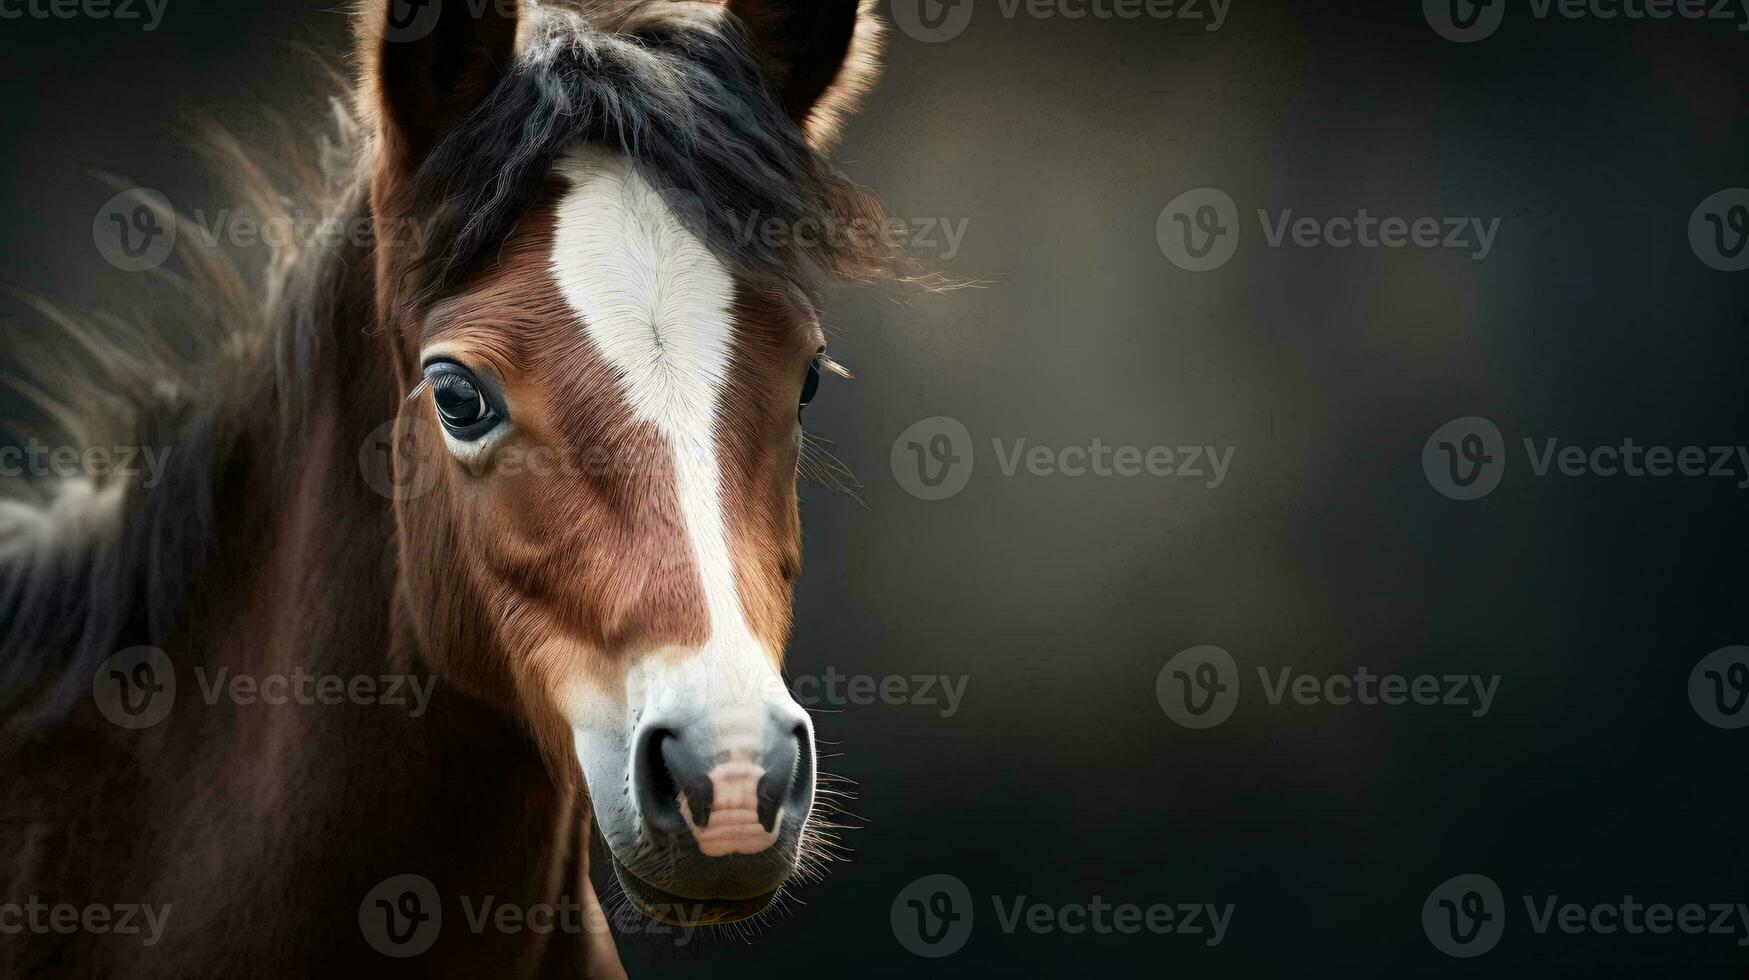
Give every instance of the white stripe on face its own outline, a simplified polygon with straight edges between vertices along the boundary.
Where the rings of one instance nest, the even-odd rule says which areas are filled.
[[[713,763],[713,819],[720,809],[728,826],[696,828],[695,835],[706,855],[761,852],[776,840],[781,817],[769,832],[745,826],[746,790],[762,773],[761,750],[768,740],[766,704],[790,701],[768,651],[748,628],[737,587],[722,507],[722,480],[716,454],[715,423],[732,358],[734,280],[721,262],[675,216],[661,196],[622,157],[594,149],[578,149],[560,161],[555,172],[571,186],[557,208],[552,273],[562,295],[578,315],[587,338],[615,370],[632,416],[657,428],[672,450],[678,502],[709,618],[709,639],[700,649],[656,651],[627,666],[625,738],[638,719],[680,718],[708,728]],[[578,749],[601,742],[579,730]]]

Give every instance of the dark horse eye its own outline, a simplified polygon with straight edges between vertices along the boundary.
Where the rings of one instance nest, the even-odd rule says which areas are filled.
[[[461,441],[476,441],[497,427],[499,415],[476,377],[464,367],[453,362],[437,362],[428,366],[425,373],[433,389],[434,403],[440,420],[450,435]]]
[[[808,406],[817,394],[821,378],[820,373],[819,358],[824,354],[825,348],[821,347],[809,364],[800,399],[798,412]]]

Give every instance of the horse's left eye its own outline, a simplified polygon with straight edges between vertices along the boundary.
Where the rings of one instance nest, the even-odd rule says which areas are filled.
[[[819,358],[824,354],[825,347],[822,347],[810,361],[802,390],[798,412],[808,406],[817,394],[821,378]]]
[[[477,378],[465,368],[452,362],[439,362],[429,366],[425,374],[433,389],[433,397],[439,420],[452,437],[465,442],[478,440],[497,426],[499,417]]]

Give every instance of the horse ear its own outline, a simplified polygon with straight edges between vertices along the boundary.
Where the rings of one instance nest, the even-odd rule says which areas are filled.
[[[766,81],[790,116],[801,125],[811,144],[821,150],[834,141],[843,126],[878,80],[884,40],[883,26],[874,9],[877,0],[728,0],[727,7],[746,27]]]
[[[388,160],[405,171],[416,169],[436,143],[489,94],[510,67],[515,55],[520,0],[363,0],[357,24],[363,76],[360,91],[366,118],[375,118]]]

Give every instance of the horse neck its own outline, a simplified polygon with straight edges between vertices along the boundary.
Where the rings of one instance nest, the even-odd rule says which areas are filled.
[[[368,247],[349,243],[306,258],[291,274],[272,315],[270,347],[230,414],[235,428],[214,459],[214,557],[207,580],[196,589],[203,602],[193,615],[248,624],[254,641],[221,653],[216,665],[251,671],[321,665],[340,673],[371,668],[389,646],[394,582],[392,501],[374,492],[359,470],[359,452],[372,428],[394,417],[397,387],[387,338],[373,321],[373,257]]]

